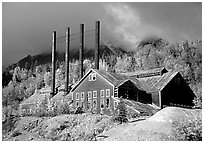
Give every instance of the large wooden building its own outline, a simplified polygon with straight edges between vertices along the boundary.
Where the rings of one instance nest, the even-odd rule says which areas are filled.
[[[179,72],[169,72],[164,68],[160,68],[156,69],[120,74],[112,73],[100,70],[90,69],[83,77],[80,81],[76,83],[74,87],[71,90],[69,95],[72,95],[73,105],[72,103],[73,108],[82,107],[88,108],[92,108],[94,112],[98,113],[102,111],[109,111],[111,112],[115,110],[119,101],[118,99],[122,96],[124,98],[131,100],[138,101],[144,103],[153,104],[161,108],[168,106],[178,105],[185,106],[193,106],[193,100],[195,96],[189,86],[187,85]]]

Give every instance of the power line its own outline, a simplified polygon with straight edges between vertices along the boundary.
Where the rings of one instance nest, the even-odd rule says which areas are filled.
[[[85,33],[89,33],[95,31],[95,29],[88,29],[90,30],[85,30]],[[55,38],[58,39],[65,38],[67,36],[65,35]],[[80,33],[79,31],[79,33],[75,33],[70,35],[71,37],[77,35],[81,34]]]

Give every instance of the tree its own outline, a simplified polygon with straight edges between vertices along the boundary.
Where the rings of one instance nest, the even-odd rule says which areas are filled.
[[[127,114],[127,110],[126,105],[123,99],[122,98],[121,96],[120,101],[121,102],[119,102],[117,107],[118,113],[114,119],[114,121],[116,121],[120,123],[121,124],[128,121]]]
[[[45,72],[44,77],[44,82],[46,87],[51,85],[52,81],[52,76],[50,72]]]

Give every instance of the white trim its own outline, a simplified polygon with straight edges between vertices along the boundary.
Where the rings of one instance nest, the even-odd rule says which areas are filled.
[[[92,97],[92,91],[88,91],[88,99],[91,99]]]
[[[88,103],[87,104],[89,108],[92,108],[92,100],[88,100]],[[89,105],[90,102],[90,107]]]
[[[104,108],[105,105],[104,104],[104,99],[100,99],[100,109],[105,109]],[[101,106],[103,103],[103,108]]]
[[[118,97],[118,90],[119,90],[116,86],[114,89],[113,97],[116,98]],[[115,91],[116,89],[116,93]],[[116,95],[116,96],[115,97],[115,95]]]
[[[110,89],[106,89],[106,95],[105,93],[106,97],[110,97],[110,93]],[[109,94],[107,94],[108,92]]]
[[[162,110],[162,106],[161,108],[162,105],[161,98],[161,91],[159,91],[159,105]]]
[[[81,84],[81,80],[82,82],[86,77],[87,75],[91,73],[92,70],[93,72],[93,69],[90,69],[78,82],[74,85],[70,92],[73,92],[73,89],[77,86],[78,86],[80,82]]]
[[[76,93],[76,98],[74,99],[79,100],[79,93]],[[78,95],[78,96],[77,95]],[[77,97],[78,97],[78,98]]]
[[[103,88],[101,91],[100,89],[100,97],[103,98],[105,94],[105,92]],[[102,93],[103,90],[103,95]]]
[[[93,78],[92,74],[89,74],[89,81],[92,81],[93,80],[92,76]]]
[[[73,92],[71,92],[71,98],[73,101]]]
[[[93,106],[93,109],[97,109],[97,99],[93,99],[93,104],[94,106],[94,100],[96,104],[95,103],[95,107]]]
[[[110,98],[106,98],[106,108],[109,109],[110,109]],[[107,106],[107,100],[109,100],[108,107]]]
[[[168,78],[170,79],[166,82],[165,83],[159,90],[160,91],[162,91],[165,86],[166,88],[166,86],[178,73],[181,74],[178,72],[174,72],[173,74],[172,72],[171,78]]]
[[[114,87],[114,84],[113,84],[108,80],[104,77],[98,73],[96,71],[96,73],[104,79],[111,85]]]
[[[115,106],[118,105],[118,102],[116,101],[114,101],[114,111],[117,107]]]
[[[97,72],[96,70],[92,69],[90,69],[78,82],[74,85],[70,92],[73,92],[77,87],[87,76],[88,75],[93,71],[96,73],[109,83],[113,88],[114,90],[114,86],[115,87],[113,83],[112,83],[104,77]],[[76,87],[76,88],[75,89],[75,87]],[[73,91],[73,89],[74,89],[74,90]]]
[[[85,93],[83,92],[81,92],[81,100],[84,99]],[[83,93],[83,97],[82,99],[82,95]]]
[[[93,98],[97,98],[97,91],[93,91]]]
[[[92,73],[92,81],[96,81],[96,73],[94,73],[96,72]],[[95,76],[95,80],[94,78]]]
[[[76,101],[76,107],[79,107],[80,106],[80,102],[78,101]],[[78,106],[77,104],[78,102]]]

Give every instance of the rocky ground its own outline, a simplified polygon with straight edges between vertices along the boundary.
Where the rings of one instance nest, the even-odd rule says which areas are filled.
[[[140,117],[132,120],[127,123],[122,124],[118,125],[118,124],[112,122],[110,116],[102,115],[95,115],[87,113],[76,115],[63,115],[52,117],[21,117],[16,123],[15,129],[11,132],[3,136],[3,141],[32,141],[30,140],[39,141],[49,141],[58,140],[62,141],[69,140],[76,140],[80,141],[85,140],[113,141],[150,141],[173,140],[173,132],[172,128],[174,122],[181,122],[185,121],[190,122],[197,119],[195,118],[201,114],[202,110],[192,109],[188,109],[173,107],[168,107],[161,110],[152,116],[150,117]]]

